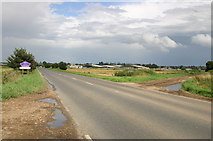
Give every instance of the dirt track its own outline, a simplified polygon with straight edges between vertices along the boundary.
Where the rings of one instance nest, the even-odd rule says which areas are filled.
[[[80,138],[77,132],[73,121],[61,104],[58,98],[55,93],[51,90],[47,90],[47,91],[42,93],[36,94],[32,94],[13,99],[11,99],[5,102],[2,102],[3,111],[3,119],[2,123],[3,129],[3,139],[78,139]],[[65,115],[68,120],[67,119],[64,123],[63,121],[64,126],[56,128],[51,128],[47,126],[47,122],[53,121],[54,119],[52,118],[53,114],[53,110],[56,108],[61,109],[63,114]],[[56,100],[58,104],[59,105],[54,105],[49,103],[36,101],[44,98],[51,98]]]
[[[192,78],[195,76],[182,76],[184,77],[179,77],[171,78],[160,80],[155,80],[146,82],[136,83],[137,86],[149,89],[165,92],[169,94],[179,95],[192,98],[199,99],[207,101],[212,101],[212,99],[210,98],[198,95],[189,93],[189,92],[182,90],[177,91],[169,90],[162,88],[170,85],[172,85],[182,83],[186,80],[190,78]]]

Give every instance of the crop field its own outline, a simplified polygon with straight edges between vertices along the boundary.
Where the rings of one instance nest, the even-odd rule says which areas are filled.
[[[108,69],[91,69],[87,68],[89,69],[68,69],[68,71],[78,72],[82,73],[86,73],[91,74],[105,76],[114,76],[115,72],[120,71],[122,70]]]

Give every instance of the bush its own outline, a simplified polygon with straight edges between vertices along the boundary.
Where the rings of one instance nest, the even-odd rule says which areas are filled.
[[[58,65],[59,68],[63,70],[66,70],[67,68],[67,64],[64,62],[60,62]]]
[[[2,74],[2,84],[5,84],[12,81],[16,81],[20,76],[21,73],[16,71],[3,71]]]

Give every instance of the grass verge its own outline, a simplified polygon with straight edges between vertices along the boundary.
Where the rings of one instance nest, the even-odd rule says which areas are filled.
[[[182,89],[190,92],[194,94],[197,94],[203,96],[212,98],[213,97],[212,86],[213,82],[212,84],[213,79],[212,81],[211,76],[210,74],[202,74],[204,75],[196,76],[196,77],[192,79],[188,79],[187,81],[182,84]]]
[[[39,74],[38,70],[36,70],[29,74],[21,75],[17,76],[20,78],[13,80],[15,81],[10,81],[4,84],[1,84],[0,86],[0,90],[2,90],[0,94],[1,96],[1,101],[4,101],[11,98],[15,98],[19,96],[33,93],[41,91],[45,89],[46,88],[46,84],[44,80],[40,74]]]
[[[85,76],[90,77],[98,78],[111,81],[118,82],[141,82],[153,80],[159,80],[169,78],[181,76],[186,76],[191,74],[183,72],[181,71],[180,73],[176,73],[160,74],[155,74],[157,73],[150,74],[139,76],[121,76],[123,77],[119,76],[106,76],[98,75],[87,73],[78,72],[65,70],[57,69],[51,69],[53,70],[69,73]]]

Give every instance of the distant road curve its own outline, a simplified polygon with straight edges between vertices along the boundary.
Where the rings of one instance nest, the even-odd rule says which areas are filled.
[[[44,77],[55,87],[57,92],[63,103],[73,118],[82,134],[89,135],[93,139],[211,139],[211,103],[203,101],[187,98],[166,94],[159,92],[153,92],[145,89],[126,86],[113,82],[82,76],[40,68],[39,70]]]

